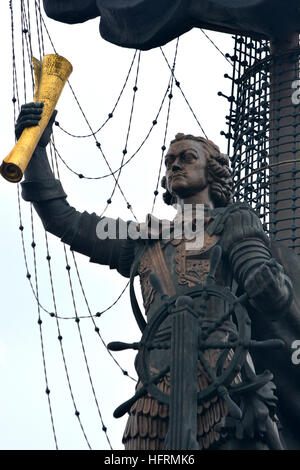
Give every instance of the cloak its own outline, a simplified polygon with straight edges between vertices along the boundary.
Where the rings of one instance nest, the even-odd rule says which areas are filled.
[[[163,45],[195,27],[208,29],[235,34],[249,35],[259,37],[272,37],[300,31],[300,9],[298,0],[234,0],[109,0],[43,0],[45,12],[52,19],[71,24],[83,22],[96,17],[101,17],[100,26],[100,34],[105,40],[123,47],[146,50]]]

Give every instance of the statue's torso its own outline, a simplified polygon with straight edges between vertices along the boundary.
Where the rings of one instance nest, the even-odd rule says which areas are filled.
[[[189,289],[204,283],[210,270],[210,256],[212,248],[219,242],[219,235],[209,235],[205,229],[203,246],[196,250],[189,250],[185,239],[158,240],[150,242],[139,264],[139,271],[143,300],[148,323],[155,316],[162,303],[160,294],[153,289],[149,280],[149,274],[154,271],[159,277],[166,294],[170,296],[187,295]],[[124,435],[124,441],[127,449],[136,449],[143,445],[147,449],[163,449],[168,423],[168,409],[167,405],[160,404],[148,395],[137,401],[132,409]],[[221,436],[213,427],[227,414],[227,409],[223,400],[215,397],[198,407],[198,441],[201,448],[208,448],[220,440]],[[227,307],[222,299],[211,298],[208,303],[203,325],[208,326],[222,314]],[[156,350],[151,351],[150,358],[150,367],[154,375],[170,363],[170,350]],[[229,287],[232,281],[229,269],[226,260],[222,260],[217,271],[215,280],[218,285]],[[213,338],[219,341],[226,340],[230,331],[236,331],[232,321],[228,321],[219,329],[213,333]],[[198,367],[198,387],[200,391],[208,387],[210,379],[199,362]],[[205,352],[206,361],[214,368],[220,351],[210,350]],[[160,326],[157,336],[170,337],[170,322],[168,318]],[[165,393],[170,393],[170,377],[168,373],[157,386]],[[195,309],[200,300],[196,298],[195,303]]]

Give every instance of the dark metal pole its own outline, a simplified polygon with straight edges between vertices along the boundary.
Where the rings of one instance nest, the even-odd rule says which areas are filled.
[[[197,381],[198,319],[193,310],[187,306],[183,306],[177,308],[172,314],[171,353],[171,366],[170,370],[171,384],[169,414],[169,428],[166,443],[166,450],[194,450],[199,449],[199,445],[197,441]]]
[[[274,165],[270,171],[270,230],[276,240],[283,240],[290,246],[295,248],[296,252],[300,253],[300,247],[295,246],[295,241],[300,238],[300,163],[294,161],[300,158],[300,148],[299,144],[300,138],[300,105],[293,103],[292,97],[296,86],[295,80],[299,80],[299,33],[293,33],[286,37],[274,38],[271,42],[271,55],[270,114],[270,164]],[[290,163],[281,163],[287,161],[293,161]]]

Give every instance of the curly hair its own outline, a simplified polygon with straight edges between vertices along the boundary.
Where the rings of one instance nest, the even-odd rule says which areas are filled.
[[[220,207],[227,206],[232,200],[232,173],[229,164],[229,159],[227,155],[221,153],[218,146],[211,141],[202,137],[196,137],[192,135],[186,135],[182,133],[177,133],[175,139],[171,141],[171,144],[184,140],[191,140],[200,142],[207,158],[207,166],[208,176],[211,180],[210,185],[210,195],[215,207]],[[161,185],[166,191],[163,195],[164,202],[168,205],[172,205],[176,203],[176,198],[167,189],[166,177],[164,176],[161,181]]]

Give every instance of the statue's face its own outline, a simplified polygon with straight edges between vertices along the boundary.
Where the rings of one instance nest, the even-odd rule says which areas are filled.
[[[200,142],[189,140],[183,140],[172,143],[165,157],[166,173],[167,188],[170,193],[184,199],[202,191],[208,185],[207,170],[207,160],[206,155]]]

